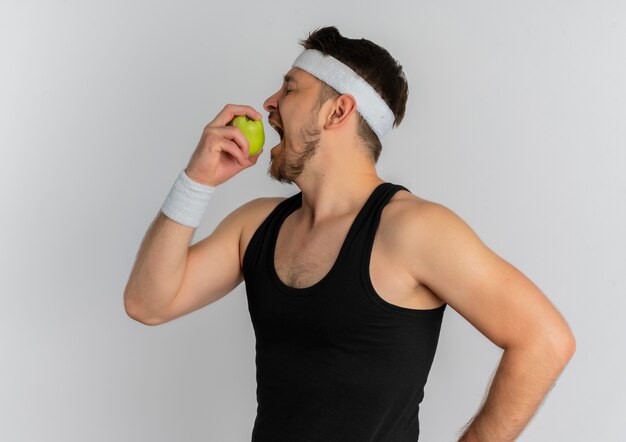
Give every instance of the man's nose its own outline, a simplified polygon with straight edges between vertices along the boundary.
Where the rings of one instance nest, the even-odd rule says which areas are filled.
[[[279,92],[276,92],[271,96],[267,98],[263,104],[263,108],[268,112],[276,111],[278,108],[278,101],[277,97]]]

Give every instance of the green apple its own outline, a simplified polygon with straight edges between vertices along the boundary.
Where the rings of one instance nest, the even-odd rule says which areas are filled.
[[[250,146],[249,156],[253,156],[260,151],[264,144],[265,138],[262,120],[254,120],[245,115],[236,116],[229,124],[229,125],[239,128],[247,139]]]

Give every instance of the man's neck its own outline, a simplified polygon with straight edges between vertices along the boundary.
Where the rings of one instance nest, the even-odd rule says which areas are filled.
[[[329,173],[318,177],[303,177],[295,182],[302,191],[302,206],[298,217],[307,229],[313,229],[321,223],[335,219],[357,214],[377,186],[385,181],[376,175],[376,170],[367,170],[360,173],[353,173],[346,175]]]

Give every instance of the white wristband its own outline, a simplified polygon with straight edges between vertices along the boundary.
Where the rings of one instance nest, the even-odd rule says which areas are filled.
[[[160,210],[169,218],[181,224],[194,228],[198,227],[205,212],[212,194],[216,191],[216,187],[201,184],[196,182],[189,178],[183,169],[178,176]]]

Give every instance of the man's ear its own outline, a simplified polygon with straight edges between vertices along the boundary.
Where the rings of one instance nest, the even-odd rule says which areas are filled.
[[[356,112],[356,101],[352,95],[348,94],[343,94],[333,99],[333,104],[329,112],[327,120],[324,127],[325,129],[330,130],[344,126],[350,118],[353,113]]]

